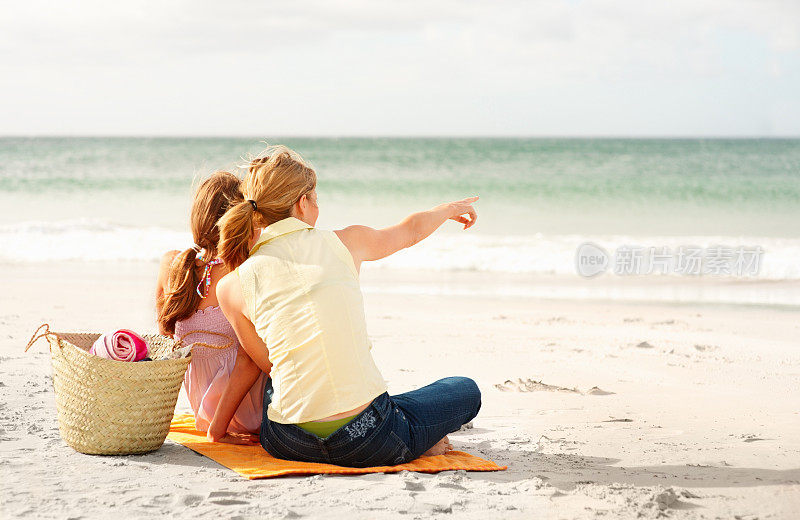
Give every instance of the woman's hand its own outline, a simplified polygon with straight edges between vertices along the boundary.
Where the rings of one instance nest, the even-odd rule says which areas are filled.
[[[447,216],[447,219],[451,219],[463,224],[465,225],[463,229],[467,229],[473,225],[474,225],[477,219],[477,213],[471,204],[478,200],[479,196],[473,196],[457,201],[441,204],[434,209],[444,211]],[[466,218],[462,215],[468,215],[469,219]]]
[[[259,445],[260,441],[258,436],[251,434],[245,434],[226,432],[222,435],[213,433],[210,427],[207,433],[207,439],[211,442],[228,443],[238,445],[249,445],[247,446]]]

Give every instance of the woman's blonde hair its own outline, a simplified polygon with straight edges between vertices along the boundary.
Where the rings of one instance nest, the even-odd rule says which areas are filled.
[[[304,161],[298,153],[282,145],[269,147],[259,155],[250,159],[247,173],[241,185],[244,200],[230,207],[219,222],[220,236],[219,252],[223,261],[232,270],[242,264],[249,256],[249,243],[256,227],[264,227],[290,216],[292,208],[304,195],[314,190],[316,183],[316,174],[313,168]]]
[[[161,330],[174,335],[176,321],[183,320],[196,311],[201,299],[196,289],[201,277],[201,270],[208,262],[217,257],[220,238],[218,222],[231,205],[243,200],[240,188],[240,179],[232,173],[217,171],[200,184],[195,194],[190,214],[190,225],[195,246],[178,254],[172,263],[168,276],[167,289],[158,303],[158,320]],[[198,259],[199,251],[203,251],[202,259]]]

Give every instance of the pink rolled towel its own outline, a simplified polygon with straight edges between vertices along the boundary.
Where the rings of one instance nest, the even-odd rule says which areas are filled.
[[[101,335],[94,343],[89,351],[92,354],[109,359],[121,361],[139,361],[147,356],[147,346],[145,340],[136,333],[126,329],[122,329],[115,332]]]

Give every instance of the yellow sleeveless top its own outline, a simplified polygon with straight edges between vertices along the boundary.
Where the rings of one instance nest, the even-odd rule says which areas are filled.
[[[274,394],[267,411],[269,420],[285,424],[313,421],[351,410],[367,403],[387,390],[387,386],[372,358],[358,274],[350,252],[333,231],[319,230],[294,217],[288,217],[266,227],[250,252],[250,256],[237,270],[245,303],[256,330],[268,348]]]

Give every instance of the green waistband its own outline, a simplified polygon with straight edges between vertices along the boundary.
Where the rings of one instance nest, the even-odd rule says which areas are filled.
[[[316,421],[300,423],[295,424],[300,428],[321,438],[325,438],[329,436],[337,430],[352,421],[358,414],[352,416],[330,421]]]

